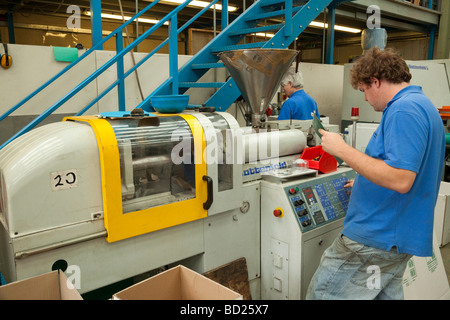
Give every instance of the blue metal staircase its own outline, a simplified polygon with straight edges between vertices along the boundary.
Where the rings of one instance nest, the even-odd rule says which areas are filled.
[[[219,60],[217,53],[230,50],[257,48],[286,49],[306,27],[328,6],[336,7],[341,3],[350,0],[311,0],[307,1],[285,0],[258,0],[250,7],[179,70],[178,77],[179,94],[185,93],[187,89],[203,87],[210,88],[215,87],[219,90],[205,102],[204,106],[213,106],[219,111],[225,111],[241,94],[232,77],[225,83],[203,83],[197,81],[211,68],[225,67]],[[158,88],[143,101],[139,107],[149,111],[150,100],[153,95],[164,95],[173,93],[173,79],[169,78]],[[274,32],[275,36],[264,42],[242,43],[242,39],[249,35],[259,32],[269,32]],[[266,19],[277,19],[282,22],[263,26],[259,24]]]
[[[203,104],[207,106],[213,106],[219,111],[225,111],[241,94],[231,77],[227,82],[219,83],[207,83],[199,81],[205,73],[211,69],[224,67],[217,54],[223,51],[253,48],[267,48],[282,49],[287,48],[295,39],[326,7],[336,8],[340,3],[353,0],[257,0],[228,26],[224,22],[224,12],[222,12],[222,31],[187,63],[178,71],[178,65],[177,36],[182,32],[194,21],[219,1],[212,0],[209,5],[203,9],[182,26],[178,28],[177,14],[193,1],[186,0],[174,9],[165,17],[124,48],[122,35],[123,29],[157,4],[161,0],[154,0],[137,14],[100,41],[69,65],[2,115],[0,115],[0,122],[59,78],[86,57],[96,50],[100,50],[105,42],[114,37],[116,41],[116,55],[100,67],[83,81],[64,95],[60,100],[51,106],[8,140],[0,146],[1,149],[16,138],[32,129],[95,79],[115,63],[117,67],[117,80],[79,111],[76,115],[82,115],[114,88],[117,88],[119,99],[118,103],[119,111],[125,111],[124,82],[125,78],[132,73],[165,45],[169,43],[170,77],[140,103],[135,107],[154,112],[150,102],[152,96],[161,95],[183,94],[190,88],[215,88],[219,89]],[[160,27],[170,21],[169,37],[126,72],[124,71],[123,57]],[[246,43],[246,36],[260,32],[274,32],[274,36],[263,42],[252,42]],[[227,6],[227,0],[222,0],[222,4],[225,14]],[[261,25],[270,20],[272,24]]]

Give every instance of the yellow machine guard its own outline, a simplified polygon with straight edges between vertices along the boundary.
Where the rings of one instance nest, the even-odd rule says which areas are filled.
[[[104,223],[107,230],[107,242],[113,242],[136,236],[207,217],[207,211],[203,205],[207,199],[207,183],[203,178],[206,174],[206,163],[202,158],[206,145],[202,126],[193,115],[179,115],[188,123],[194,138],[195,162],[195,198],[183,201],[176,202],[124,214],[122,204],[121,181],[119,152],[116,137],[112,127],[105,119],[101,119],[95,116],[68,117],[63,120],[87,122],[92,127],[96,137],[99,149],[102,184]]]

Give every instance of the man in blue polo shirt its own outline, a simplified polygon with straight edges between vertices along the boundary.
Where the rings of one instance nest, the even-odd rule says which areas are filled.
[[[365,154],[346,144],[338,134],[322,131],[322,146],[325,151],[342,159],[358,173],[354,181],[349,182],[347,186],[352,186],[351,197],[342,233],[324,253],[319,267],[311,282],[307,295],[308,299],[403,299],[402,279],[408,260],[413,256],[432,256],[434,209],[441,180],[445,149],[445,134],[442,121],[436,108],[424,94],[419,86],[410,85],[411,74],[405,61],[391,49],[381,50],[375,46],[357,61],[351,71],[351,82],[353,87],[365,93],[365,99],[375,110],[382,113],[381,122],[368,144]]]
[[[315,100],[305,92],[303,88],[304,86],[303,76],[301,71],[295,72],[295,68],[290,68],[283,77],[281,84],[283,90],[288,98],[283,104],[277,120],[288,120],[292,119],[299,120],[306,120],[313,119],[311,113],[314,111],[320,120],[319,112]]]

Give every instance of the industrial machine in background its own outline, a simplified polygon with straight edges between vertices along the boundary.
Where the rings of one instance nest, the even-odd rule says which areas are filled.
[[[413,85],[421,86],[423,91],[438,109],[448,105],[450,98],[450,74],[448,71],[450,68],[450,59],[439,60],[406,61],[413,79],[409,82]],[[383,113],[374,111],[372,106],[364,99],[364,93],[353,89],[349,81],[344,81],[342,108],[342,119],[341,128],[343,129],[352,124],[352,108],[359,107],[359,123],[379,123]],[[353,65],[351,64],[344,64],[344,79],[349,79],[350,71]]]
[[[341,226],[349,196],[342,187],[345,180],[352,177],[352,170],[340,170],[327,174],[297,164],[303,150],[318,143],[319,139],[313,128],[313,121],[264,121],[265,111],[284,73],[295,58],[296,52],[291,50],[258,49],[223,52],[221,57],[253,111],[251,127],[241,127],[230,114],[223,112],[186,111],[176,114],[127,112],[101,114],[97,116],[73,117],[35,129],[8,144],[0,153],[0,270],[7,282],[23,279],[65,266],[66,270],[78,270],[80,292],[85,293],[158,268],[180,263],[202,273],[244,257],[247,265],[252,298],[298,298],[304,296],[304,291],[323,251]],[[310,246],[310,240],[324,239],[321,246]],[[326,129],[338,132],[338,126],[331,125]]]

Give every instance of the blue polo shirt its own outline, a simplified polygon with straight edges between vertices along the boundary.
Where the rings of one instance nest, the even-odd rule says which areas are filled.
[[[283,104],[277,120],[290,120],[291,118],[297,120],[305,120],[314,119],[311,115],[312,112],[316,112],[317,117],[320,119],[319,112],[315,100],[310,96],[302,89],[294,92]]]
[[[365,153],[372,157],[384,160],[386,164],[392,167],[414,171],[417,175],[413,185],[408,193],[403,194],[378,186],[358,174],[354,182],[347,214],[344,220],[343,234],[353,240],[366,245],[388,251],[395,246],[398,253],[407,253],[418,256],[432,256],[434,210],[439,190],[442,174],[445,151],[445,134],[442,120],[436,108],[432,103],[423,93],[421,87],[411,85],[398,92],[383,111],[381,122],[368,144]]]

